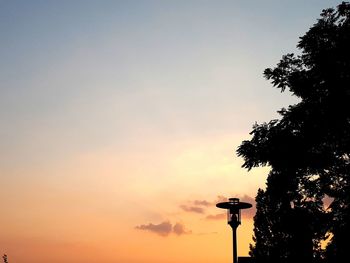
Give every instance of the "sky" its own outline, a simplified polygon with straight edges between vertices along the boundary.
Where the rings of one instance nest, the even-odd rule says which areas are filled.
[[[299,39],[316,21],[322,9],[336,6],[340,2],[327,0],[260,1],[218,0],[141,1],[71,0],[0,0],[0,209],[0,254],[7,253],[10,263],[87,263],[179,263],[222,263],[231,261],[231,231],[224,214],[215,204],[231,196],[253,203],[258,188],[264,188],[268,167],[256,168],[249,172],[241,168],[243,161],[234,153],[243,140],[249,139],[253,124],[278,118],[277,110],[297,102],[297,98],[286,92],[282,93],[263,78],[263,70],[276,65],[283,54],[296,52]],[[254,208],[242,212],[242,224],[238,229],[238,254],[245,257],[252,242]]]

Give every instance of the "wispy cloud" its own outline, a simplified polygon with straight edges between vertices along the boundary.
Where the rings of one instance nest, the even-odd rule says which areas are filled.
[[[183,211],[195,213],[202,214],[206,213],[205,212],[206,208],[213,205],[212,202],[210,202],[206,200],[192,200],[194,201],[190,201],[186,202],[189,204],[184,204],[179,206]]]
[[[193,203],[194,205],[199,206],[203,206],[207,207],[212,205],[212,203],[206,200],[194,200]]]
[[[240,198],[240,200],[243,202],[247,202],[252,204],[253,206],[252,208],[243,210],[242,215],[243,218],[253,218],[255,216],[256,212],[255,200],[254,198],[247,195],[245,195]]]
[[[211,220],[221,220],[225,218],[226,218],[226,213],[218,213],[220,214],[208,215],[207,214],[206,219]]]
[[[243,195],[245,196],[240,197],[240,201],[245,202],[251,203],[251,204],[255,205],[255,199],[252,197],[247,195]]]
[[[137,228],[135,229],[144,230],[155,233],[162,236],[166,236],[170,234],[172,231],[172,224],[168,221],[166,221],[159,224],[156,224],[150,223],[146,225],[141,225],[135,227]]]
[[[186,234],[190,234],[193,232],[191,231],[186,229],[185,225],[181,223],[175,223],[174,225],[168,221],[164,221],[163,223],[157,224],[150,223],[145,225],[141,225],[134,227],[137,229],[151,232],[159,235],[165,237],[172,233],[173,233],[179,236],[182,235]]]
[[[187,212],[192,212],[202,214],[206,211],[201,207],[199,206],[194,206],[180,205],[180,208]]]
[[[217,198],[213,203],[214,204],[221,202],[229,201],[228,200],[228,198],[224,196],[220,195],[218,195]]]

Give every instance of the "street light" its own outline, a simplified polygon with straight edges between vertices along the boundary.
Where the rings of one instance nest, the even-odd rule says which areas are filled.
[[[237,243],[236,232],[237,228],[241,223],[241,210],[244,209],[251,208],[252,204],[244,202],[240,202],[238,198],[229,198],[229,202],[223,202],[216,204],[216,207],[224,209],[227,209],[227,220],[229,225],[231,226],[233,234],[233,263],[237,263]]]

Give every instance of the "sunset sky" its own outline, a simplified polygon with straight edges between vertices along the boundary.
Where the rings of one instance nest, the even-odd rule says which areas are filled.
[[[248,172],[241,168],[242,160],[234,154],[242,140],[247,139],[253,125],[278,117],[276,110],[298,101],[287,92],[283,94],[262,77],[263,70],[276,64],[284,53],[295,52],[298,40],[318,18],[322,9],[337,6],[338,1],[314,0],[250,0],[165,0],[161,1],[47,0],[0,0],[0,209],[0,254],[8,253],[9,263],[221,263],[231,262],[231,231],[221,210],[215,207],[215,203],[233,196],[252,203],[259,187],[264,188],[268,168],[260,168]],[[252,234],[254,209],[243,212],[243,222],[238,231],[240,256],[248,255]]]

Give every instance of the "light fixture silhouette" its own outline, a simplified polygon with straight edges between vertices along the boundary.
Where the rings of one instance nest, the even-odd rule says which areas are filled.
[[[243,209],[247,209],[252,207],[252,204],[244,202],[240,202],[238,198],[229,198],[229,202],[223,202],[216,204],[216,207],[227,210],[227,221],[230,226],[231,226],[233,234],[233,263],[237,263],[237,228],[241,223],[241,210]]]

